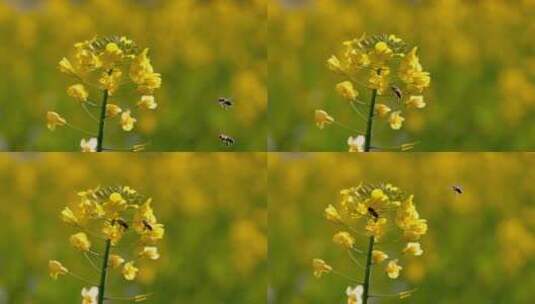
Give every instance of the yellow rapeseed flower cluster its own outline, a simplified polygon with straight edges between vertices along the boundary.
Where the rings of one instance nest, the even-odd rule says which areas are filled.
[[[112,36],[100,38],[96,37],[91,40],[75,43],[74,48],[74,54],[70,59],[66,57],[62,58],[59,63],[59,70],[71,77],[76,82],[67,87],[67,94],[82,106],[89,116],[98,122],[107,119],[112,119],[120,114],[119,124],[124,131],[129,132],[133,130],[137,120],[132,114],[135,108],[142,110],[155,110],[157,106],[154,95],[155,90],[160,88],[162,82],[160,74],[155,72],[148,56],[148,48],[140,50],[133,41],[125,37]],[[47,117],[48,128],[53,131],[56,126],[71,125],[56,112],[48,112]],[[126,99],[124,91],[134,89],[139,95],[138,100],[133,100],[129,103],[119,104],[119,99]],[[84,146],[83,142],[90,142],[82,138],[82,151],[89,152],[97,150],[96,146]],[[90,112],[92,108],[96,108],[95,113]],[[100,123],[99,128],[104,127]],[[99,133],[93,136],[101,136]]]
[[[417,47],[414,47],[407,52],[407,45],[399,38],[394,35],[380,35],[368,37],[364,35],[360,38],[342,42],[345,49],[341,60],[333,55],[327,62],[330,70],[342,75],[347,79],[336,86],[337,92],[347,100],[356,100],[359,92],[353,87],[361,85],[365,88],[377,91],[377,95],[385,97],[385,101],[376,104],[376,110],[380,117],[387,118],[392,129],[400,129],[404,120],[401,114],[403,108],[408,109],[413,108],[420,109],[426,106],[423,96],[424,90],[430,86],[431,79],[429,73],[424,71],[417,55]],[[388,98],[391,102],[387,105]]]
[[[392,129],[397,130],[401,129],[405,120],[403,111],[411,109],[423,109],[426,105],[423,94],[425,89],[430,86],[431,78],[429,73],[424,70],[416,53],[418,47],[412,47],[409,51],[405,42],[394,35],[382,35],[368,36],[364,35],[359,38],[343,42],[344,51],[340,58],[333,54],[327,61],[327,65],[330,70],[342,76],[343,80],[335,86],[336,92],[352,106],[355,111],[360,112],[359,106],[365,107],[369,114],[361,112],[361,117],[368,116],[368,121],[376,117],[386,120]],[[370,92],[371,102],[363,96],[365,89]],[[367,133],[371,134],[371,125],[368,125]],[[348,141],[351,150],[356,151]],[[316,124],[319,119],[316,115]]]
[[[327,220],[337,225],[339,229],[333,236],[333,242],[348,252],[354,261],[359,261],[359,255],[366,260],[360,265],[376,266],[383,264],[383,271],[391,279],[398,278],[403,269],[399,262],[402,258],[410,256],[421,256],[424,252],[420,243],[421,237],[426,234],[428,228],[427,221],[420,216],[413,202],[413,195],[407,195],[397,187],[390,184],[370,185],[361,184],[355,187],[340,190],[340,200],[338,204],[329,204],[324,211]],[[313,259],[314,276],[320,278],[324,273],[335,272],[331,266],[321,259]],[[387,250],[386,244],[388,240],[402,240],[402,243],[395,242],[396,250]],[[348,294],[348,301],[358,296],[353,292]],[[369,239],[364,243],[360,243],[363,234]],[[368,290],[359,296],[368,295]],[[402,295],[407,296],[406,292]]]
[[[136,191],[126,186],[115,186],[111,187],[99,187],[77,193],[80,201],[64,208],[60,214],[62,221],[68,224],[78,231],[70,236],[69,240],[72,247],[84,254],[93,267],[103,264],[92,259],[107,259],[108,271],[120,268],[121,273],[125,280],[134,280],[139,270],[136,264],[141,260],[157,260],[160,256],[156,244],[163,238],[165,230],[164,225],[158,222],[151,205],[151,199],[141,195]],[[112,253],[119,243],[129,233],[134,234],[136,240],[133,252]],[[70,274],[77,278],[81,277],[72,273],[58,261],[52,259],[49,263],[50,276],[55,280],[61,275]],[[98,252],[94,249],[93,242],[97,242],[105,239],[107,249],[103,252]]]

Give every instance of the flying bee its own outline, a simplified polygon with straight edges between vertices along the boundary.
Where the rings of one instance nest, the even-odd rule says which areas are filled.
[[[396,96],[398,99],[398,101],[401,101],[403,97],[403,94],[400,88],[394,85],[392,85],[391,88],[393,92]]]
[[[113,220],[112,221],[112,225],[115,225],[116,223],[120,225],[124,230],[126,230],[130,227],[129,226],[122,218],[118,218]]]
[[[233,103],[231,99],[226,97],[219,97],[217,101],[222,108],[226,110],[232,107],[233,105]]]
[[[142,221],[144,229],[151,231],[153,230],[153,228],[151,224],[150,224],[145,220]]]
[[[368,213],[374,217],[376,219],[380,218],[379,217],[379,215],[372,207],[368,207]]]
[[[463,194],[463,188],[459,185],[452,185],[452,190],[456,193],[460,195],[461,194]]]
[[[226,146],[231,146],[235,144],[235,140],[231,137],[227,135],[223,134],[220,134],[218,137],[221,142]]]

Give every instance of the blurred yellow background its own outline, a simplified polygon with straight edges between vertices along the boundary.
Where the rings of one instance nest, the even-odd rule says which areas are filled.
[[[311,263],[314,257],[322,258],[339,271],[350,275],[356,280],[363,280],[363,271],[351,263],[347,254],[332,242],[332,235],[338,230],[324,218],[324,209],[338,200],[339,191],[361,183],[391,183],[404,191],[415,195],[414,202],[422,218],[427,219],[429,227],[427,234],[421,239],[424,255],[414,260],[404,261],[400,279],[391,280],[379,269],[374,268],[372,275],[372,294],[388,294],[417,287],[413,296],[403,302],[396,298],[382,298],[377,303],[532,303],[532,287],[535,283],[535,190],[533,186],[535,155],[516,153],[453,153],[363,154],[331,153],[301,154],[282,153],[269,155],[269,257],[270,303],[296,304],[301,303],[346,303],[345,288],[354,283],[330,273],[318,280],[313,277]],[[463,195],[456,195],[451,187],[458,184],[464,189]],[[365,249],[367,244],[359,243],[356,248]]]
[[[48,110],[58,111],[72,123],[90,130],[96,130],[96,125],[66,93],[66,89],[73,81],[58,71],[58,62],[62,57],[70,55],[75,42],[91,39],[96,35],[124,35],[132,39],[142,48],[148,47],[155,71],[162,74],[163,84],[156,94],[158,109],[141,117],[136,126],[136,135],[125,134],[115,125],[107,127],[106,140],[120,147],[138,142],[150,142],[149,151],[210,151],[227,150],[217,139],[219,132],[234,136],[237,142],[232,150],[265,151],[267,94],[265,82],[267,77],[266,26],[266,0],[217,0],[213,1],[175,0],[148,1],[144,0],[93,0],[83,1],[61,0],[2,0],[0,5],[0,61],[3,71],[0,77],[0,150],[19,151],[78,151],[82,134],[63,128],[51,134],[46,128],[45,115]],[[223,111],[216,102],[219,96],[232,97],[236,106],[230,111]]]
[[[326,60],[332,55],[341,52],[343,41],[360,37],[363,33],[372,34],[391,33],[418,47],[418,53],[424,69],[432,74],[431,88],[426,94],[427,108],[408,113],[406,124],[401,131],[390,130],[384,122],[376,123],[374,142],[384,147],[419,140],[416,151],[490,151],[529,150],[535,147],[535,53],[535,25],[533,21],[535,0],[496,0],[476,1],[454,0],[271,0],[269,4],[269,26],[268,49],[269,55],[270,133],[271,151],[347,151],[346,140],[349,135],[356,136],[334,126],[321,131],[313,123],[315,109],[324,109],[338,120],[362,130],[364,125],[342,98],[335,93],[334,85],[342,79],[327,69]]]
[[[76,200],[78,191],[102,185],[129,185],[142,194],[153,197],[153,207],[159,221],[165,225],[166,233],[160,244],[161,259],[141,268],[136,282],[125,282],[119,274],[112,272],[108,290],[112,296],[124,296],[148,292],[154,294],[147,303],[261,303],[265,302],[267,245],[266,172],[266,154],[240,154],[217,153],[207,154],[167,153],[123,154],[12,153],[0,155],[0,213],[3,217],[0,233],[0,303],[79,303],[83,283],[69,277],[62,277],[57,282],[48,277],[48,259],[58,259],[71,270],[88,277],[96,276],[83,256],[70,246],[68,239],[74,231],[59,219],[60,210],[68,203]]]

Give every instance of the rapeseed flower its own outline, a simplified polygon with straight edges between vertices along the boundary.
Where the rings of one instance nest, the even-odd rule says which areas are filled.
[[[387,274],[389,278],[394,279],[398,278],[401,270],[404,268],[397,264],[398,260],[392,260],[390,261],[389,261],[385,269],[385,271]]]
[[[351,249],[353,246],[355,241],[354,239],[349,232],[344,231],[340,231],[333,236],[333,242],[347,249]]]
[[[349,152],[364,152],[365,139],[364,136],[360,135],[355,137],[350,136],[347,141],[347,145],[349,146]]]
[[[374,264],[378,264],[387,259],[388,257],[389,256],[382,251],[380,250],[373,250],[372,253],[372,260]]]
[[[428,228],[426,220],[420,217],[413,200],[414,196],[406,194],[398,187],[388,184],[371,185],[365,184],[340,190],[340,201],[336,204],[329,204],[324,211],[324,215],[327,220],[342,229],[335,233],[332,238],[334,243],[344,249],[349,255],[354,263],[360,265],[365,265],[363,285],[347,288],[348,303],[367,303],[370,293],[370,274],[373,268],[383,264],[385,276],[391,279],[397,279],[402,273],[403,267],[400,263],[401,260],[410,256],[418,257],[424,254],[420,241],[421,237],[426,234]],[[314,276],[319,279],[323,273],[332,273],[346,277],[335,270],[333,266],[329,265],[319,258],[314,258],[313,263]],[[409,297],[413,291],[405,291],[395,295],[401,297]],[[388,244],[391,239],[396,240],[396,250],[391,250]],[[403,248],[398,247],[397,239],[406,242]],[[360,241],[364,237],[368,239],[365,243]],[[367,248],[360,244],[368,244]],[[364,261],[360,262],[361,257]]]
[[[88,95],[88,93],[85,88],[83,84],[77,84],[70,86],[67,90],[67,94],[72,97],[77,101],[79,102],[83,102],[87,101]]]
[[[134,42],[126,37],[111,36],[109,37],[96,37],[92,39],[74,44],[74,54],[70,58],[64,57],[60,60],[58,65],[61,72],[75,79],[78,83],[72,85],[67,88],[67,94],[80,103],[87,115],[96,122],[96,132],[87,131],[66,123],[66,120],[54,112],[47,112],[47,126],[50,130],[54,130],[56,126],[62,126],[66,125],[78,131],[92,135],[96,138],[95,147],[92,142],[82,140],[81,149],[85,152],[100,152],[104,150],[105,120],[113,118],[121,114],[120,125],[121,129],[127,132],[132,132],[137,119],[133,117],[133,110],[122,111],[122,108],[135,108],[127,105],[129,93],[118,96],[117,92],[134,89],[141,98],[137,101],[132,100],[140,110],[155,110],[157,106],[154,95],[156,90],[160,88],[162,83],[161,75],[155,72],[148,55],[148,49],[140,50]],[[138,151],[138,145],[134,145],[130,150]],[[93,96],[103,99],[99,102]],[[131,88],[128,84],[134,84],[135,88]]]
[[[88,238],[86,234],[84,232],[80,232],[80,233],[75,234],[70,237],[70,242],[73,247],[81,251],[89,251],[91,247],[91,243]]]
[[[370,151],[372,147],[372,135],[373,121],[377,118],[386,120],[393,130],[400,130],[403,126],[405,119],[401,114],[403,110],[421,109],[427,106],[422,92],[430,86],[431,79],[430,74],[424,70],[416,53],[417,47],[408,50],[407,44],[401,39],[394,35],[376,35],[372,36],[362,35],[362,37],[342,42],[344,51],[342,56],[333,55],[328,58],[327,63],[328,68],[344,79],[335,86],[337,93],[347,100],[353,109],[359,114],[359,118],[364,118],[366,126],[364,152]],[[360,107],[367,111],[367,115],[362,114]],[[324,124],[318,124],[318,117],[315,122],[321,129]],[[363,101],[360,97],[371,100],[369,103]],[[360,95],[365,95],[366,91],[370,93],[368,97]],[[352,129],[352,128],[336,123],[342,127]],[[350,144],[350,150],[355,150]],[[379,146],[373,149],[381,149]]]
[[[362,298],[364,289],[362,285],[358,285],[353,288],[349,287],[347,287],[346,292],[347,300],[347,304],[362,304]]]
[[[401,111],[395,111],[390,114],[389,121],[390,127],[395,130],[399,130],[402,126],[404,121],[405,121],[405,118],[401,116]]]
[[[110,187],[100,187],[78,192],[79,201],[62,209],[60,213],[61,220],[80,231],[70,236],[69,241],[74,248],[83,253],[93,268],[97,265],[103,265],[99,271],[109,271],[121,267],[121,273],[125,280],[131,281],[136,279],[139,268],[134,264],[137,259],[157,260],[161,257],[157,245],[158,241],[163,238],[165,230],[164,225],[158,222],[151,205],[151,199],[143,196],[133,189],[126,186],[114,186]],[[83,303],[96,303],[101,304],[105,294],[105,286],[100,290],[105,281],[97,287],[82,290]],[[49,263],[50,276],[55,280],[61,275],[68,274],[87,283],[89,281],[71,272],[59,262],[52,259]],[[128,241],[135,241],[137,246],[130,255],[138,258],[127,262],[119,253],[120,248],[133,248],[128,246],[118,247],[119,243],[123,241],[126,234],[133,234],[134,240],[128,237]],[[92,245],[92,241],[104,240],[105,247],[104,252],[96,252]],[[102,259],[103,263],[96,263],[93,258]],[[136,296],[131,298],[139,300],[147,296]]]
[[[349,101],[354,101],[359,96],[358,91],[356,91],[353,85],[350,81],[345,81],[336,85],[336,91],[345,99]]]
[[[50,111],[48,112],[47,113],[47,126],[49,130],[54,131],[57,125],[58,126],[63,126],[67,124],[67,121],[57,113],[55,112]]]
[[[335,121],[333,117],[332,117],[326,112],[322,110],[316,110],[315,113],[315,117],[316,125],[321,129],[323,129],[325,125],[331,124],[332,123]]]
[[[130,110],[126,110],[128,111],[124,111],[121,115],[121,119],[120,122],[123,130],[128,132],[132,130],[134,127],[134,125],[136,122],[138,120],[131,116],[131,112]]]
[[[51,260],[50,262],[49,260],[49,271],[50,277],[56,280],[60,275],[64,275],[68,273],[69,272],[67,268],[63,266],[60,262],[55,260]]]
[[[82,300],[82,304],[97,304],[97,299],[99,292],[99,291],[98,287],[92,287],[88,289],[87,289],[84,287],[81,292]]]
[[[124,279],[129,281],[134,280],[137,275],[137,273],[139,270],[138,268],[134,266],[134,262],[132,261],[125,264],[124,264],[122,272]]]
[[[325,262],[324,260],[320,259],[313,259],[313,264],[314,276],[317,278],[321,278],[324,273],[328,273],[332,271],[332,267]]]
[[[93,138],[91,138],[87,140],[83,138],[81,139],[80,146],[82,152],[96,152],[97,146],[97,138],[91,137]]]
[[[153,110],[157,108],[157,104],[155,101],[155,100],[154,96],[147,95],[143,95],[141,98],[141,99],[137,104],[140,108],[149,110]]]
[[[156,260],[159,259],[160,256],[158,252],[158,248],[154,246],[145,246],[139,254],[139,256],[143,258],[147,258],[152,260]]]
[[[109,118],[113,118],[115,117],[122,112],[122,110],[118,105],[112,104],[107,104],[106,109],[106,117]]]
[[[118,267],[124,263],[125,261],[126,260],[119,255],[113,254],[111,254],[109,259],[110,267],[114,269]]]

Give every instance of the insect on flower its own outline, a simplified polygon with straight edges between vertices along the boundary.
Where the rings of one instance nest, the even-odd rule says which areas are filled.
[[[158,222],[151,205],[152,199],[139,194],[133,189],[127,186],[102,186],[78,192],[79,202],[70,204],[61,211],[61,220],[80,231],[70,236],[69,240],[72,247],[84,253],[93,252],[94,256],[85,256],[92,267],[96,268],[94,258],[102,258],[101,278],[98,287],[82,288],[82,303],[102,304],[108,298],[105,281],[111,269],[122,268],[120,273],[125,280],[130,281],[135,280],[139,271],[137,264],[139,259],[157,260],[160,256],[158,252],[157,242],[161,240],[165,233],[164,225]],[[56,260],[50,260],[49,265],[49,271],[52,279],[57,279],[61,275],[70,275],[85,282],[90,281],[71,271]],[[126,261],[122,252],[133,248],[128,246],[118,247],[119,242],[124,244],[131,242],[140,246],[140,250],[136,248],[129,256],[137,255],[136,260]],[[135,302],[143,301],[150,295],[143,294],[119,298]],[[97,251],[98,246],[92,247],[93,242],[103,240],[105,245],[102,252]],[[131,224],[134,229],[129,229]]]
[[[372,296],[370,275],[372,268],[380,268],[387,278],[393,280],[399,278],[404,268],[402,258],[412,256],[421,256],[424,252],[420,240],[427,232],[428,228],[427,220],[421,217],[414,203],[414,195],[406,193],[396,186],[389,184],[369,184],[361,183],[357,186],[343,189],[339,192],[340,196],[339,202],[335,204],[329,204],[324,210],[325,219],[338,226],[336,233],[332,237],[333,244],[340,246],[343,250],[353,250],[363,253],[362,257],[349,255],[357,268],[363,268],[364,274],[363,285],[346,288],[347,304],[357,304],[368,303]],[[347,274],[341,273],[321,258],[314,258],[312,264],[314,277],[319,278],[330,273],[343,277],[348,278]],[[397,256],[395,252],[387,252],[384,246],[390,240],[396,242],[401,241],[405,242],[405,246]],[[365,245],[355,241],[362,232],[369,238],[367,247],[359,248]],[[402,298],[409,297],[414,289],[387,295]]]
[[[376,210],[371,207],[368,207],[368,212],[372,217],[373,215],[374,219],[378,219],[379,217],[379,215]]]
[[[116,223],[120,225],[124,230],[126,230],[130,227],[129,226],[126,221],[125,222],[122,218],[118,218],[113,220],[112,221],[112,225],[115,225]]]
[[[220,134],[218,137],[221,142],[226,146],[231,146],[235,144],[235,139],[230,136],[224,134]]]
[[[223,97],[219,97],[217,101],[222,108],[226,110],[232,107],[233,106],[233,102],[231,98]]]
[[[327,61],[327,67],[342,78],[335,87],[335,91],[350,105],[358,116],[365,121],[366,129],[363,135],[366,140],[362,148],[363,152],[370,152],[374,147],[372,143],[374,113],[388,124],[392,130],[401,130],[406,119],[404,111],[411,109],[423,109],[426,105],[422,92],[430,86],[431,77],[429,72],[424,71],[417,54],[418,46],[409,48],[403,40],[392,34],[382,34],[370,36],[364,35],[358,38],[342,42],[345,53],[339,58],[333,54]],[[320,112],[316,111],[316,123],[321,130],[325,124],[334,123],[334,119]],[[334,125],[347,129],[353,129],[337,121]],[[365,112],[370,113],[367,118],[361,111],[360,106],[366,107]],[[385,97],[393,100],[382,100],[378,104],[377,99]],[[369,103],[361,101],[369,97]],[[407,95],[406,102],[402,102]]]
[[[69,58],[63,57],[59,63],[59,70],[75,80],[76,82],[67,88],[67,94],[81,105],[88,117],[97,123],[97,131],[93,132],[84,130],[69,123],[57,113],[48,111],[47,116],[47,127],[52,131],[58,126],[64,126],[93,136],[94,140],[87,141],[82,140],[81,148],[83,152],[100,152],[110,149],[104,148],[105,138],[105,127],[109,128],[109,121],[117,117],[118,125],[126,132],[131,132],[135,127],[137,113],[149,110],[155,110],[158,106],[155,100],[155,92],[161,87],[162,81],[161,74],[155,72],[148,54],[149,48],[139,49],[135,42],[123,36],[107,36],[79,42],[74,45],[75,54]],[[140,97],[136,108],[126,105],[122,98],[116,98],[115,93],[122,89],[134,90]],[[101,102],[97,104],[93,96],[102,96]],[[132,147],[131,151],[138,151],[137,147]],[[113,104],[109,99],[114,95]],[[88,109],[87,105],[93,106]]]
[[[151,225],[145,220],[142,221],[144,229],[146,230],[153,231],[153,229]]]

